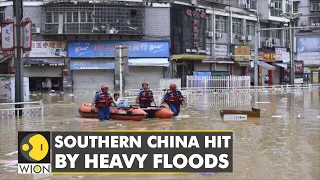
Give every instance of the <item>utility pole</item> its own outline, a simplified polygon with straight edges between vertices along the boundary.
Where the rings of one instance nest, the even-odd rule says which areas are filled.
[[[254,54],[254,86],[258,86],[258,57],[259,41],[260,33],[259,28],[259,24],[257,28],[256,26],[255,33],[255,39]]]
[[[301,13],[285,12],[287,13],[282,13],[281,16],[291,21],[289,22],[290,32],[290,85],[294,85],[295,74],[294,69],[294,37],[295,35],[293,27],[294,27],[294,20],[298,18],[303,14]]]
[[[21,26],[23,17],[23,0],[14,0],[13,3],[13,10],[15,29],[15,48],[14,58],[15,74],[15,103],[24,102],[24,85],[23,76],[24,78],[23,71],[23,62],[21,56],[22,58],[22,43],[21,34],[22,30]],[[23,108],[23,104],[17,104],[16,103],[15,108]],[[14,114],[22,116],[22,110],[16,110],[20,112],[17,112]]]

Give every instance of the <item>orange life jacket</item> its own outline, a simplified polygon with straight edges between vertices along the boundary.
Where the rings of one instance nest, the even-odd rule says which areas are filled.
[[[148,90],[143,90],[141,96],[139,98],[139,103],[142,104],[149,104],[151,103],[153,99],[153,95],[151,93],[150,89],[146,89]]]
[[[177,91],[173,91],[169,90],[167,91],[169,94],[169,96],[167,100],[166,101],[167,104],[182,104],[183,100],[183,97],[179,95],[178,90]]]
[[[95,107],[98,108],[109,107],[111,104],[113,100],[109,93],[106,94],[102,92],[100,94],[100,98],[96,100],[96,102]]]

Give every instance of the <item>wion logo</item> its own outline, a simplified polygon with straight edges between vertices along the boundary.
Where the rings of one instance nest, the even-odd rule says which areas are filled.
[[[50,159],[51,161],[50,152],[50,132],[28,132],[24,131],[22,132],[18,132],[18,174],[50,174],[51,172],[51,166]]]

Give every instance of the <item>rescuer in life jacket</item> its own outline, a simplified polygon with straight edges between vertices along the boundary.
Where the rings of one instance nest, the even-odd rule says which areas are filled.
[[[153,92],[148,88],[148,84],[147,82],[143,82],[142,85],[142,87],[139,92],[137,96],[136,102],[137,106],[139,104],[141,108],[145,108],[150,107],[152,102],[156,105],[155,101],[154,103]]]
[[[96,105],[95,106],[98,110],[98,119],[101,120],[109,120],[110,114],[110,105],[113,104],[116,106],[113,100],[113,99],[108,92],[109,89],[107,85],[102,85],[101,90],[102,92],[96,94],[92,103],[92,105]],[[94,110],[93,106],[92,109]]]
[[[171,110],[174,114],[174,116],[178,116],[180,112],[180,104],[181,106],[184,101],[185,103],[184,98],[181,92],[182,91],[177,90],[177,88],[176,84],[170,84],[170,88],[166,93],[163,98],[161,104],[165,103],[163,102],[167,103]]]

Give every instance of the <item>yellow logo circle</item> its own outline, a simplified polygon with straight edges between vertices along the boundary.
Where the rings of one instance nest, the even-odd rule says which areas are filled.
[[[40,173],[41,171],[41,167],[38,165],[37,165],[33,167],[33,171],[36,173]]]
[[[44,136],[40,134],[32,133],[23,138],[20,145],[21,149],[20,148],[21,153],[28,161],[35,162],[40,161],[45,158],[49,151],[49,145],[47,140]],[[33,168],[36,173],[38,169],[40,173],[41,168],[36,166]]]

